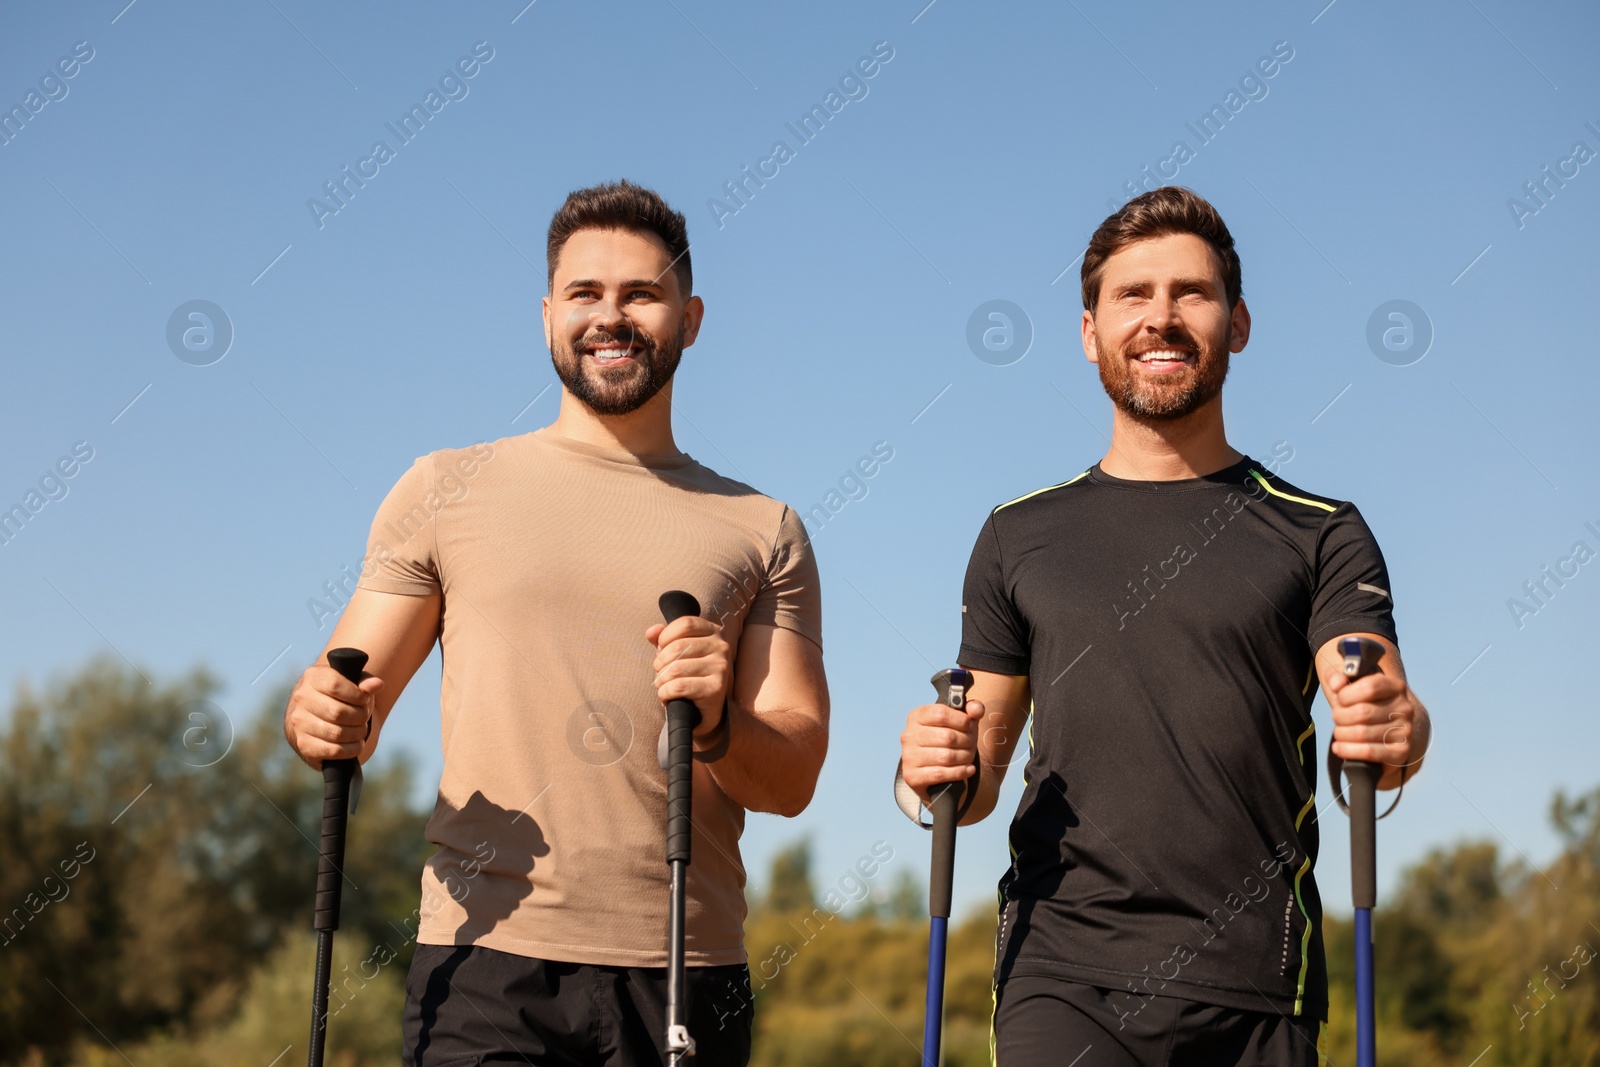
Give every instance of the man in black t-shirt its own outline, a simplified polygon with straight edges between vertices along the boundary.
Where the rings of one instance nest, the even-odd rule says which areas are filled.
[[[1032,711],[1024,792],[1010,830],[1013,863],[1002,879],[996,961],[995,1036],[999,1065],[1318,1064],[1328,1006],[1320,902],[1312,871],[1318,848],[1317,739],[1310,712],[1319,679],[1334,714],[1333,750],[1344,759],[1384,763],[1380,789],[1394,789],[1417,772],[1431,732],[1428,715],[1407,685],[1396,642],[1389,580],[1377,542],[1354,506],[1296,488],[1226,443],[1220,397],[1230,355],[1245,348],[1250,326],[1231,234],[1210,204],[1184,188],[1167,187],[1132,200],[1097,229],[1082,262],[1083,345],[1115,407],[1109,453],[1085,473],[996,507],[981,530],[966,573],[960,663],[976,675],[966,712],[930,704],[911,711],[902,740],[903,777],[925,800],[929,785],[977,778],[967,823],[987,816]],[[1381,673],[1350,683],[1339,670],[1338,637],[1364,634],[1384,646]]]

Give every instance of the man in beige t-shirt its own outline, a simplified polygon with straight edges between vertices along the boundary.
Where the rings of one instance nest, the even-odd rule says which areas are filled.
[[[551,223],[548,248],[551,293],[543,301],[545,337],[564,390],[557,421],[537,432],[419,458],[390,491],[374,520],[362,581],[328,643],[367,651],[369,675],[356,687],[320,661],[301,676],[286,710],[285,736],[306,762],[372,755],[395,699],[437,640],[441,646],[443,775],[427,838],[439,846],[424,868],[407,1002],[404,1063],[414,1065],[514,1060],[606,1064],[662,1063],[668,886],[664,838],[666,784],[656,756],[665,700],[688,698],[700,709],[696,753],[718,759],[694,763],[694,831],[687,906],[690,1023],[701,1066],[748,1060],[751,1016],[743,943],[744,879],[738,845],[746,809],[796,815],[809,801],[826,751],[828,703],[820,646],[820,593],[816,566],[799,517],[786,506],[702,466],[675,447],[671,427],[672,376],[704,313],[692,283],[684,220],[655,194],[626,182],[573,192]],[[656,598],[674,587],[694,594],[704,613],[662,626]]]

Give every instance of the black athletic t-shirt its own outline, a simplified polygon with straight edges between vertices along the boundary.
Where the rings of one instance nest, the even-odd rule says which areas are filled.
[[[1313,653],[1328,640],[1357,631],[1395,638],[1387,573],[1378,545],[1354,506],[1300,491],[1248,458],[1206,477],[1156,483],[1121,480],[1094,469],[996,508],[981,531],[966,574],[961,665],[1030,679],[1033,703],[1026,787],[1010,831],[1013,863],[1003,879],[995,977],[1044,973],[1122,991],[1126,1013],[1158,994],[1242,1009],[1327,1018],[1320,900],[1311,871],[1317,852],[1317,743],[1310,711],[1317,689]]]

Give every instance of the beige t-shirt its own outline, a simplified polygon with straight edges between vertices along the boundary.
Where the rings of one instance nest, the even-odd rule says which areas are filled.
[[[402,595],[442,594],[442,779],[426,836],[440,847],[423,870],[418,941],[438,945],[475,944],[525,956],[598,965],[665,966],[669,875],[665,859],[665,774],[656,761],[664,711],[654,692],[647,627],[661,620],[657,598],[669,588],[690,591],[736,650],[744,626],[781,626],[821,644],[819,575],[801,521],[791,509],[680,454],[647,458],[558,439],[546,430],[419,458],[390,492],[375,517],[361,588]],[[686,958],[693,965],[743,963],[744,875],[738,845],[745,815],[697,761],[694,767],[692,859],[688,882]]]

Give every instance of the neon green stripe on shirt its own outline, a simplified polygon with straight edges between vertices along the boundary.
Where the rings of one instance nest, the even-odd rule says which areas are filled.
[[[1306,981],[1309,963],[1309,941],[1313,929],[1300,890],[1302,878],[1312,867],[1308,856],[1294,878],[1294,897],[1305,923],[1301,941],[1301,962],[1298,975],[1296,995],[1293,1014],[1298,1016],[1303,1012]]]
[[[1261,473],[1253,469],[1249,473],[1271,494],[1280,498],[1318,508],[1331,513],[1337,510],[1335,506],[1319,501],[1292,495],[1281,491],[1273,487]]]
[[[1050,491],[1073,484],[1086,476],[1090,472],[1086,470],[1068,481],[1036,490],[1002,504],[994,509],[996,511]]]

